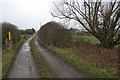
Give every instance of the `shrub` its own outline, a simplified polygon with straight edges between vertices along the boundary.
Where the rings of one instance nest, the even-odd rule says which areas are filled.
[[[27,34],[31,35],[35,33],[35,29],[31,28],[33,29],[27,29],[25,30],[25,34]]]
[[[33,27],[32,29],[20,30],[19,31],[21,35],[26,35],[27,34],[31,35],[35,33],[35,29]]]
[[[68,42],[69,44],[72,38],[71,34],[72,33],[68,30],[64,28],[65,27],[61,25],[58,23],[54,22],[50,22],[46,24],[41,27],[41,28],[38,32],[39,37],[43,42],[44,44],[49,46],[50,45],[59,46],[59,47],[63,45],[63,46],[67,44]]]
[[[54,35],[53,39],[52,40],[53,45],[56,46],[62,47],[65,46],[67,47],[67,43],[70,43],[71,41],[71,34],[69,30],[63,28],[61,29],[60,29],[57,31],[56,32]]]
[[[10,31],[11,33],[11,40],[13,44],[17,43],[20,39],[21,38],[20,35],[19,30],[18,32],[17,26],[14,25],[6,22],[2,23],[2,42],[3,48],[6,44],[7,46],[6,40],[8,40],[8,35]]]

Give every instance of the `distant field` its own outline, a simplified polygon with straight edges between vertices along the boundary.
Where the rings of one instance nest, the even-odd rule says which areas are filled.
[[[76,43],[79,42],[88,42],[92,44],[100,44],[100,41],[96,38],[93,36],[72,36],[72,42]],[[120,46],[120,44],[119,44],[114,47],[116,47]]]
[[[99,44],[100,43],[98,39],[93,36],[72,36],[72,41],[75,42],[82,42],[80,41],[86,42],[90,42],[92,44]]]

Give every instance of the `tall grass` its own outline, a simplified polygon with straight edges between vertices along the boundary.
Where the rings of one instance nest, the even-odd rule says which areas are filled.
[[[77,68],[77,69],[81,70],[91,76],[97,78],[113,78],[117,77],[118,72],[117,74],[117,72],[118,70],[116,66],[117,66],[116,64],[118,62],[115,62],[115,64],[112,65],[112,63],[108,63],[111,61],[108,61],[108,60],[111,60],[113,59],[111,58],[110,58],[108,56],[107,57],[105,53],[105,57],[103,54],[102,56],[96,53],[91,54],[91,52],[88,54],[87,52],[83,52],[83,50],[82,49],[74,48],[59,48],[52,46],[47,47],[52,51],[54,51],[56,55],[60,56],[60,57]],[[104,52],[102,53],[108,52],[110,51],[105,50],[101,52]],[[109,58],[109,59],[106,59],[104,58]],[[118,58],[113,57],[116,59]],[[106,64],[103,63],[105,62]],[[97,52],[96,50],[95,52]],[[104,61],[106,60],[107,60],[107,61]]]

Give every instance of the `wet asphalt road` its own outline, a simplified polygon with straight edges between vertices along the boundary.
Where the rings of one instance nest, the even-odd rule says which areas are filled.
[[[21,47],[16,57],[11,69],[10,70],[8,76],[8,78],[37,78],[41,77],[39,76],[35,66],[34,62],[30,49],[30,40],[34,37],[31,38],[24,43]]]
[[[56,56],[47,49],[41,44],[38,42],[38,37],[36,37],[34,42],[35,42],[36,47],[43,56],[45,57],[46,61],[48,61],[48,62],[51,67],[53,71],[54,72],[55,72],[59,79],[60,78],[86,78],[86,77],[83,73],[78,71],[63,61],[63,60]]]
[[[11,69],[10,70],[8,74],[8,78],[40,78],[40,77],[35,66],[35,65],[30,49],[30,42],[33,37],[31,38],[24,43],[21,47],[16,57]],[[55,55],[43,46],[43,45],[38,42],[38,37],[36,37],[34,42],[36,47],[39,51],[44,57],[49,64],[52,69],[53,72],[55,72],[53,73],[57,75],[57,78],[86,78],[86,77],[82,72],[76,71],[78,70],[72,67],[63,60]]]

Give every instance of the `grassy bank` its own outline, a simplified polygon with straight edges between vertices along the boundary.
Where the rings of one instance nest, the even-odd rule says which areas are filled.
[[[25,41],[26,40],[21,40],[23,41],[18,42],[13,48],[12,50],[3,52],[2,55],[2,78],[5,78],[7,75],[9,69],[16,55],[16,54],[18,51],[20,47]]]
[[[97,39],[93,36],[72,36],[72,42],[77,43],[83,41],[84,42],[88,42],[92,44],[99,44],[100,43],[98,39]]]
[[[59,48],[52,46],[47,47],[52,51],[54,51],[56,55],[60,56],[60,57],[77,68],[77,69],[82,70],[83,70],[83,72],[87,73],[87,74],[96,78],[112,78],[117,76],[115,74],[117,70],[116,68],[109,67],[111,66],[107,67],[109,66],[106,67],[105,65],[103,66],[102,67],[103,63],[101,62],[94,62],[94,58],[91,62],[88,58],[87,60],[88,56],[89,58],[88,54],[86,54],[81,51],[79,50],[81,49],[77,49],[73,48],[75,49],[67,48]]]
[[[83,42],[87,42],[94,45],[95,44],[100,44],[100,41],[96,38],[93,36],[72,36],[72,42],[75,43]],[[120,44],[119,44],[114,47],[118,48],[116,47],[120,46]]]
[[[95,44],[99,44],[99,42],[95,37],[91,36],[73,36],[71,46],[69,48],[65,48],[52,46],[48,46],[48,48],[67,62],[71,64],[77,68],[77,69],[81,70],[91,76],[97,78],[117,78],[118,76],[118,50],[117,48],[113,48],[112,50],[101,48],[100,48]]]
[[[54,74],[53,76],[52,73],[50,66],[49,68],[49,65],[45,59],[35,47],[34,42],[34,40],[35,36],[31,41],[30,43],[32,54],[34,58],[37,68],[41,78],[54,78]]]
[[[13,46],[14,47],[8,50],[4,50],[2,53],[2,78],[6,78],[7,76],[7,74],[11,66],[13,61],[14,61],[15,57],[17,54],[17,53],[19,50],[21,46],[26,40],[32,36],[33,35],[29,35],[28,37],[27,35],[27,39],[22,39],[17,43]]]

